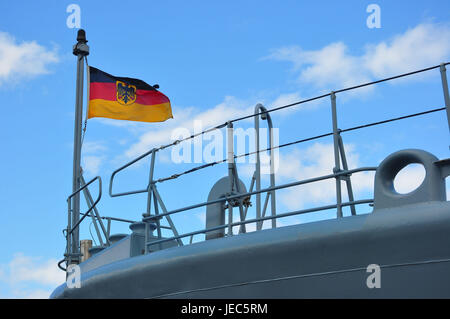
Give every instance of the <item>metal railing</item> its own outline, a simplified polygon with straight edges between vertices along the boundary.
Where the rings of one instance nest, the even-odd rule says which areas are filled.
[[[119,197],[142,193],[147,193],[147,208],[142,220],[146,224],[145,241],[145,253],[149,253],[149,246],[157,245],[161,248],[162,243],[175,240],[181,247],[183,244],[182,239],[193,236],[227,228],[231,231],[233,227],[238,226],[245,231],[244,225],[255,222],[258,226],[257,230],[261,229],[264,221],[308,213],[336,209],[337,218],[343,218],[342,207],[350,207],[351,215],[356,215],[355,206],[363,204],[372,204],[374,199],[355,200],[352,188],[351,179],[352,174],[367,171],[375,171],[377,167],[365,167],[354,169],[349,169],[346,160],[344,146],[341,133],[436,112],[446,110],[448,123],[450,130],[450,101],[446,73],[446,66],[450,63],[443,63],[439,65],[339,90],[315,97],[268,110],[261,105],[257,105],[253,114],[235,119],[190,136],[160,147],[152,149],[115,170],[111,175],[108,194],[112,197]],[[254,184],[257,178],[257,169],[252,179],[250,191],[236,194],[231,192],[222,198],[216,200],[208,201],[168,211],[157,189],[157,184],[218,164],[228,162],[229,178],[237,178],[235,159],[243,156],[247,156],[321,138],[333,136],[334,167],[332,174],[275,186],[275,179],[271,180],[271,187],[262,189],[258,186],[253,190]],[[331,110],[332,132],[275,146],[270,144],[268,149],[259,149],[258,140],[256,150],[245,154],[235,155],[232,146],[228,158],[219,161],[205,164],[165,178],[154,179],[155,161],[157,153],[162,150],[213,131],[227,127],[232,130],[232,123],[252,117],[271,118],[269,113],[320,99],[330,96],[331,102]],[[377,122],[362,125],[345,129],[339,129],[337,115],[336,94],[343,92],[432,70],[436,68],[440,69],[444,97],[445,107]],[[275,213],[275,191],[287,188],[321,181],[331,179],[336,179],[336,204],[304,209],[279,214]],[[232,213],[228,215],[228,223],[215,227],[206,228],[196,231],[179,234],[170,216],[182,212],[216,203],[227,203],[230,210],[237,204],[241,211],[241,220],[236,222],[232,220]],[[151,155],[148,183],[147,188],[117,193],[113,193],[113,185],[117,174],[139,161],[147,157]],[[243,210],[243,202],[254,194],[257,198],[257,213],[255,219],[246,219],[248,206]],[[77,251],[75,242],[70,247],[70,238],[68,230],[67,240],[68,253],[66,258],[77,257]],[[99,197],[74,227],[70,228],[70,217],[68,229],[74,229],[93,210],[100,199],[102,193],[100,188]],[[159,239],[149,242],[149,235],[150,223],[155,223]],[[341,180],[347,183],[348,201],[342,202]],[[134,222],[117,218],[97,217],[108,220],[108,229],[107,234],[109,234],[111,220],[126,222]],[[269,193],[272,198],[272,215],[265,216],[268,204]],[[97,179],[101,189],[101,179],[96,177],[69,197],[69,199]],[[168,229],[173,232],[173,236],[166,238],[162,238],[161,229]],[[262,192],[267,194],[261,214],[261,206],[260,202]],[[164,217],[170,226],[163,226],[160,222]],[[258,123],[255,119],[255,126],[259,127]],[[268,123],[270,129],[271,125],[271,119]],[[70,215],[70,200],[69,202],[69,217]],[[274,222],[271,227],[276,227]],[[233,234],[229,231],[228,236]]]
[[[297,186],[334,178],[341,176],[349,176],[354,173],[369,171],[376,171],[377,167],[364,167],[350,170],[314,178],[299,181],[267,188],[256,191],[249,192],[232,196],[225,196],[219,199],[189,206],[177,209],[155,216],[146,217],[142,220],[147,221],[152,221],[156,218],[160,218],[185,211],[221,202],[228,202],[230,206],[233,200],[241,200],[249,196]],[[322,206],[269,216],[245,220],[241,220],[240,222],[232,222],[230,218],[227,224],[181,235],[165,239],[161,239],[147,244],[150,245],[154,245],[164,242],[200,234],[205,234],[217,230],[244,225],[250,223],[259,223],[264,221],[287,217],[301,214],[332,209],[340,207],[351,206],[362,204],[369,204],[373,203],[373,199],[366,199],[364,200],[354,201],[354,200],[344,203]]]
[[[112,173],[109,188],[110,197],[116,197],[148,192],[147,212],[144,216],[143,221],[148,223],[153,222],[157,223],[158,235],[158,241],[148,242],[146,237],[146,253],[149,245],[154,245],[169,241],[176,240],[179,245],[183,245],[180,239],[191,236],[191,242],[194,235],[207,233],[216,230],[234,227],[256,222],[258,226],[257,230],[261,229],[260,225],[264,221],[300,214],[336,208],[337,218],[343,218],[342,207],[350,206],[351,214],[356,215],[355,205],[361,204],[372,203],[372,199],[355,201],[350,178],[351,174],[364,171],[374,171],[377,167],[368,167],[349,170],[347,162],[341,133],[388,122],[426,114],[443,110],[447,110],[448,123],[450,129],[450,104],[445,66],[450,63],[442,63],[442,64],[424,69],[331,92],[327,94],[268,110],[259,104],[255,109],[255,114],[241,117],[172,143],[158,148],[154,148],[119,168]],[[263,151],[272,151],[273,149],[295,144],[327,136],[333,136],[334,156],[334,163],[333,174],[276,186],[271,179],[271,187],[262,190],[258,184],[256,191],[252,190],[258,171],[258,164],[255,173],[249,192],[225,196],[217,200],[209,201],[168,211],[165,206],[155,184],[167,181],[195,171],[228,161],[229,165],[229,175],[237,174],[234,161],[237,157],[258,154]],[[277,146],[269,145],[269,149],[259,150],[259,133],[257,136],[256,151],[236,156],[233,149],[227,151],[233,154],[222,161],[205,164],[181,173],[165,178],[153,179],[156,153],[161,150],[215,130],[227,127],[232,130],[232,123],[238,121],[252,117],[268,117],[270,112],[272,112],[304,103],[330,96],[333,132],[314,137],[301,140]],[[440,68],[444,97],[445,107],[415,114],[364,125],[343,130],[339,129],[337,118],[336,94],[347,91],[435,69]],[[336,204],[313,208],[282,214],[275,214],[272,207],[272,216],[265,216],[269,196],[267,194],[262,215],[260,202],[262,193],[274,194],[276,190],[334,178],[336,182]],[[241,221],[233,223],[231,212],[229,215],[228,224],[179,235],[170,219],[170,215],[221,202],[227,202],[230,209],[237,200],[241,210]],[[116,174],[152,154],[150,168],[148,188],[118,193],[113,193],[113,185]],[[257,218],[246,220],[248,205],[242,217],[242,201],[252,195],[257,195]],[[175,235],[169,238],[161,238],[160,221],[164,217],[168,219],[170,225]],[[347,185],[348,202],[342,203],[342,196],[341,181],[345,181]],[[155,208],[155,214],[151,216],[151,201],[153,197]],[[258,120],[255,120],[255,127],[259,128]],[[159,213],[158,204],[162,207],[162,213]],[[271,119],[268,126],[271,127]]]
[[[69,195],[67,199],[68,207],[68,223],[66,231],[66,249],[65,260],[68,265],[79,262],[80,253],[79,250],[79,244],[76,239],[72,238],[73,231],[78,228],[81,223],[96,207],[100,200],[102,196],[102,181],[100,176],[97,176],[85,184],[76,191]],[[79,215],[83,216],[72,226],[73,217],[72,204],[71,205],[72,200],[71,199],[82,191],[86,189],[91,184],[96,181],[98,181],[98,194],[97,198],[88,209],[85,213]]]

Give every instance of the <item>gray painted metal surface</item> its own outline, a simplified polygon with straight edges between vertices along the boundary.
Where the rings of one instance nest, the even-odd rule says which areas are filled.
[[[254,114],[256,115],[254,118],[255,138],[256,150],[260,151],[260,135],[259,116],[261,116],[261,119],[267,121],[269,132],[268,143],[268,147],[270,154],[270,187],[275,187],[275,181],[274,156],[273,152],[274,142],[273,126],[270,114],[268,113],[266,108],[261,104],[256,104]],[[270,193],[271,207],[271,212],[272,216],[276,216],[276,197],[274,190],[267,194],[264,206],[263,213],[261,215],[261,193],[256,194],[256,218],[264,217],[268,202],[269,195]],[[257,191],[261,190],[261,176],[260,153],[257,151],[256,156],[255,172],[254,175],[256,183],[256,189]],[[276,228],[276,219],[272,219],[272,228]],[[260,230],[262,229],[262,222],[257,223],[257,229]]]
[[[76,94],[75,116],[74,135],[74,148],[72,192],[76,192],[80,187],[81,165],[80,167],[81,151],[82,112],[83,108],[83,86],[84,64],[84,59],[89,53],[89,46],[86,44],[87,42],[84,30],[78,30],[77,43],[73,48],[73,54],[77,56],[77,71]],[[79,219],[80,207],[80,194],[76,193],[72,199],[73,203],[72,225],[76,225]],[[79,252],[78,241],[79,243],[79,231],[77,228],[72,234],[72,252],[75,254]]]
[[[411,149],[397,152],[390,155],[381,163],[377,170],[375,177],[374,203],[376,208],[393,208],[409,204],[420,203],[428,201],[446,201],[445,185],[445,181],[442,177],[441,167],[435,164],[438,160],[435,156],[425,151]],[[407,194],[401,194],[397,193],[394,187],[394,180],[397,174],[405,167],[410,164],[415,164],[415,163],[423,165],[425,169],[426,174],[424,179],[420,186],[413,191]]]
[[[448,86],[446,71],[446,66],[443,62],[440,66],[441,79],[442,87],[443,87],[444,101],[446,107],[446,111],[448,123],[449,131],[450,129],[450,98]]]
[[[52,298],[415,298],[450,297],[450,203],[445,200],[445,185],[442,181],[448,169],[448,162],[436,162],[435,156],[420,150],[404,150],[391,155],[384,160],[377,170],[375,180],[375,204],[373,213],[266,230],[213,239],[180,247],[167,248],[144,255],[124,258],[115,261],[88,267],[82,264],[81,288],[67,288],[64,283],[52,293]],[[410,194],[398,194],[391,184],[394,174],[409,163],[421,163],[425,166],[426,176],[422,184]],[[367,285],[367,266],[375,263],[381,267],[381,289],[370,289]],[[104,251],[101,255],[106,255],[121,243],[125,246],[131,241],[129,236]],[[130,246],[118,248],[116,256],[127,249],[130,254]],[[227,181],[223,179],[217,185],[226,190]]]
[[[129,258],[82,273],[81,289],[68,289],[63,285],[56,289],[51,297],[78,298],[301,298],[384,297],[450,297],[450,253],[448,249],[450,242],[450,204],[446,202],[427,202],[421,204],[407,205],[402,208],[377,210],[376,213],[266,230],[229,237],[211,240],[182,247],[176,247],[137,257]],[[367,275],[366,266],[376,263],[381,266],[381,289],[369,289],[366,284]]]
[[[223,225],[225,225],[225,202],[222,201],[220,202],[208,205],[206,209],[206,229],[211,228]],[[208,196],[208,202],[216,200],[225,197],[225,195],[230,194],[230,179],[228,176],[222,178],[214,184]],[[213,231],[206,233],[206,240],[217,238],[224,237],[225,233],[225,229],[220,229]],[[240,188],[241,192],[235,191],[233,195],[241,194],[246,193],[246,188],[242,181],[239,180]]]
[[[333,168],[333,172],[336,173],[340,171],[339,143],[339,136],[337,120],[336,100],[336,96],[334,92],[331,92],[330,96],[331,100],[332,117],[333,137],[334,155],[335,163],[335,167]],[[341,182],[341,176],[336,176],[336,190],[337,212],[337,217],[339,218],[343,217],[341,203],[342,205]]]

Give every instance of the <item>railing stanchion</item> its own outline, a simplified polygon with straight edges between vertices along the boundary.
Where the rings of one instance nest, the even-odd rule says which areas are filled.
[[[440,69],[442,84],[443,88],[444,98],[446,109],[448,123],[449,129],[450,131],[450,99],[448,85],[446,73],[446,68],[445,63],[443,63],[440,65]]]
[[[236,186],[236,190],[238,194],[242,192],[241,191],[239,183],[240,182],[239,179],[238,173],[236,167],[236,163],[235,165],[234,160],[233,158],[233,163],[234,181]],[[239,205],[239,207],[240,219],[242,221],[246,219],[243,207],[243,199],[241,198],[238,199]],[[240,226],[239,233],[246,233],[246,226],[247,225],[243,224]]]
[[[157,190],[156,185],[153,185],[153,191],[156,198],[164,214],[167,214],[168,212],[163,201],[162,200],[158,191]],[[179,235],[173,222],[172,221],[170,216],[168,215],[165,216],[168,222],[175,237],[179,236]],[[178,244],[181,246],[183,246],[183,242],[179,239],[177,239]]]
[[[269,132],[270,164],[270,186],[273,187],[275,186],[275,164],[274,149],[271,149],[275,146],[273,145],[274,141],[274,135],[273,126],[270,115],[269,113],[266,114],[267,118],[269,127]],[[276,197],[274,189],[270,194],[271,206],[271,212],[272,216],[276,217]],[[276,228],[277,219],[273,217],[272,222],[272,228]]]
[[[159,214],[158,203],[156,196],[155,189],[154,191],[153,187],[157,187],[153,185],[152,186],[152,190],[154,203],[155,215],[156,216],[160,215]],[[157,234],[159,241],[162,237],[161,230],[160,219],[158,218],[156,218],[157,232]],[[161,251],[162,249],[162,245],[161,242],[158,246]],[[148,247],[146,244],[146,249],[148,249]],[[147,239],[146,242],[148,241]],[[147,224],[148,226],[148,223]]]
[[[68,219],[66,243],[67,243],[66,254],[65,259],[68,266],[73,263],[78,264],[80,261],[79,257],[80,257],[79,243],[78,241],[79,229],[78,227],[84,219],[84,218],[88,216],[92,216],[91,212],[96,206],[100,200],[102,195],[102,183],[101,178],[97,176],[87,183],[85,184],[68,196],[67,200],[68,206]],[[99,193],[97,199],[93,203],[91,207],[83,214],[81,218],[77,218],[77,222],[74,222],[74,214],[76,213],[73,209],[72,203],[73,197],[77,195],[86,188],[92,183],[98,179],[99,189]],[[80,214],[79,212],[76,214]]]
[[[230,185],[230,196],[234,189],[234,174],[233,170],[234,156],[234,145],[233,128],[233,124],[230,122],[228,122],[227,127],[227,154],[228,170]],[[231,224],[233,223],[233,207],[231,201],[228,201],[228,236],[232,236],[233,232]]]
[[[151,161],[149,175],[149,181],[147,189],[147,208],[146,213],[143,214],[143,220],[145,223],[145,232],[144,237],[145,243],[147,243],[149,238],[149,226],[148,222],[144,220],[145,218],[150,216],[151,214],[151,206],[153,191],[153,184],[154,184],[153,180],[155,161],[155,149],[152,149],[151,154]],[[145,245],[145,254],[149,253],[148,252],[148,247],[149,246]],[[158,227],[158,235],[160,232],[160,228]],[[156,207],[158,205],[155,205],[155,209]],[[158,226],[159,226],[159,220],[158,222]]]
[[[72,246],[71,241],[72,235],[70,231],[71,229],[72,214],[71,199],[68,199],[68,222],[66,235],[66,239],[67,249],[66,247],[67,260],[66,269],[72,262]]]
[[[270,186],[273,187],[275,186],[275,176],[273,148],[274,139],[273,130],[273,126],[270,114],[265,107],[261,104],[257,104],[255,108],[255,117],[254,121],[256,142],[255,148],[256,156],[255,174],[256,186],[256,190],[261,190],[261,173],[260,150],[260,144],[259,115],[263,120],[267,120],[268,127],[269,131],[269,139],[268,148],[270,155]],[[270,192],[271,204],[271,212],[272,216],[276,216],[276,206],[275,191]],[[259,192],[256,196],[256,217],[259,218],[261,217],[261,195]],[[275,218],[271,220],[272,228],[276,228],[276,220]],[[260,222],[261,223],[257,223],[257,230],[261,230],[264,223]]]
[[[336,99],[335,92],[331,92],[330,96],[331,98],[332,116],[333,132],[334,150],[335,166],[333,170],[335,174],[340,172],[340,166],[339,143],[339,134],[337,122]],[[342,205],[341,184],[341,176],[336,176],[336,189],[337,211],[337,217],[339,218],[343,217],[341,203]]]
[[[266,195],[266,196],[263,207],[262,216],[263,217],[265,217],[268,204],[269,197],[270,197],[272,193],[267,192]]]
[[[258,191],[261,189],[261,180],[260,173],[261,175],[260,162],[260,140],[259,119],[259,115],[255,115],[254,119],[255,133],[255,144],[256,142],[255,149],[256,153],[255,176],[256,186],[255,190]],[[261,218],[261,195],[259,192],[256,196],[256,217],[257,219]],[[262,107],[262,104],[257,104],[255,108],[255,114],[259,114]],[[262,226],[261,222],[257,222],[256,227],[257,230],[261,230]]]
[[[155,149],[153,149],[151,153],[151,161],[149,175],[149,181],[147,189],[148,189],[147,194],[147,205],[146,216],[150,216],[151,212],[152,191],[152,186],[154,182],[153,180],[155,161]]]
[[[252,192],[253,190],[253,189],[255,182],[255,176],[256,172],[255,171],[252,177],[249,189],[249,192]],[[245,219],[247,215],[248,209],[251,206],[246,206],[245,208],[244,215]]]
[[[340,152],[343,168],[346,171],[348,171],[348,165],[345,153],[345,150],[342,138],[342,137],[339,133],[339,137],[338,139]],[[344,179],[346,183],[349,202],[353,202],[354,198],[350,175],[344,177]],[[350,205],[351,214],[356,216],[356,212],[355,205]]]
[[[101,217],[96,207],[94,207],[93,210],[102,230],[103,233],[105,237],[106,243],[109,247],[110,243],[109,236],[108,236],[105,228],[102,221],[101,222]],[[88,188],[85,188],[83,191],[87,203],[90,208],[93,205],[94,201]],[[97,236],[99,237],[100,245],[103,246],[103,243],[96,222],[94,222],[95,230],[96,228]],[[81,175],[81,181],[83,187],[86,183],[84,179],[83,175]],[[93,216],[92,216],[94,221],[95,220]]]
[[[82,217],[71,227],[70,232],[72,234],[78,234],[75,236],[78,236],[79,231],[78,227],[85,218],[90,215],[91,212],[96,206],[100,200],[102,196],[102,181],[100,177],[101,176],[97,176],[77,190],[77,191],[71,194],[68,198],[68,200],[70,200],[75,196],[85,189],[92,183],[97,180],[98,180],[99,188],[99,193],[97,199],[93,202],[92,206],[88,209],[86,213],[82,214],[81,213]],[[72,239],[73,254],[79,254],[79,243],[74,236]],[[76,212],[72,212],[73,214]]]
[[[107,236],[109,239],[111,228],[111,218],[107,218],[107,235],[109,236]]]
[[[97,235],[97,237],[99,241],[99,245],[103,247],[104,245],[103,239],[101,236],[100,231],[98,227],[96,218],[93,212],[91,210],[90,215],[90,216],[92,220],[92,222],[91,222],[94,226],[95,231]],[[86,189],[84,190],[83,191],[84,196],[87,206],[90,207],[91,205],[91,203],[88,197]],[[80,242],[80,248],[81,246],[81,240]],[[105,234],[106,236],[106,233]]]

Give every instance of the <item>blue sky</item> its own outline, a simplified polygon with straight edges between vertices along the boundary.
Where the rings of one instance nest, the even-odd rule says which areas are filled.
[[[0,3],[2,15],[0,22],[0,98],[2,102],[3,127],[0,133],[2,152],[0,159],[2,170],[0,242],[0,298],[45,297],[63,280],[54,263],[63,257],[65,243],[61,231],[66,225],[66,198],[71,191],[76,60],[71,51],[78,31],[67,27],[67,6],[73,3],[81,7],[81,27],[86,29],[90,47],[89,64],[115,75],[139,78],[151,84],[157,83],[172,102],[174,119],[163,123],[137,123],[99,119],[89,120],[81,159],[88,179],[100,174],[104,183],[102,200],[99,207],[101,214],[137,220],[145,210],[145,196],[110,198],[106,192],[112,171],[143,152],[171,141],[173,130],[180,126],[192,130],[194,121],[201,119],[204,129],[250,112],[259,101],[269,109],[348,86],[450,61],[450,3],[446,1],[314,1],[281,1],[276,3],[256,1],[128,1],[73,1],[5,2]],[[337,98],[339,127],[344,128],[444,106],[439,70],[433,70],[424,74],[366,89],[339,94]],[[448,127],[444,111],[419,118],[343,134],[350,166],[376,166],[389,154],[399,149],[418,148],[426,150],[441,158],[448,158]],[[277,184],[332,173],[332,138],[281,149]],[[330,100],[325,99],[272,114],[274,126],[279,129],[279,142],[283,143],[331,131]],[[227,173],[225,164],[157,185],[169,210],[206,200],[210,188],[216,180]],[[280,212],[334,202],[333,182],[279,193],[277,207]],[[146,187],[148,166],[140,164],[119,176],[117,191]],[[156,177],[165,177],[199,164],[176,164],[171,161],[171,150],[163,151],[157,161]],[[202,228],[204,216],[201,209],[174,216],[175,224],[183,231]],[[371,198],[373,174],[354,175],[356,199]],[[381,8],[381,28],[368,28],[366,7],[374,2]],[[239,165],[240,176],[248,188],[253,168],[248,162]],[[421,175],[419,169],[412,169],[401,183],[406,186]],[[317,215],[286,219],[282,224],[312,221]],[[126,226],[113,225],[113,232],[127,232]],[[89,238],[88,222],[83,225],[82,238]],[[249,120],[234,124],[245,129],[252,126]],[[318,217],[333,217],[332,211]],[[360,207],[366,213],[369,207]]]

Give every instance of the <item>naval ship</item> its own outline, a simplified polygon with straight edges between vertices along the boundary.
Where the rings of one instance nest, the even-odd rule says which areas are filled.
[[[233,139],[228,139],[227,158],[220,162],[208,163],[166,178],[154,179],[155,161],[160,151],[213,130],[227,129],[228,134],[233,134],[233,124],[242,119],[233,119],[203,132],[150,150],[114,171],[109,182],[109,194],[111,198],[147,194],[147,211],[137,221],[101,216],[97,208],[102,196],[102,179],[98,176],[86,182],[81,174],[78,147],[80,141],[83,76],[83,62],[89,51],[84,31],[80,29],[73,53],[78,57],[77,91],[74,154],[74,189],[68,198],[67,225],[65,229],[66,251],[58,266],[67,273],[68,280],[55,289],[50,298],[215,298],[433,298],[450,298],[450,204],[446,198],[445,178],[450,175],[450,159],[439,159],[431,153],[418,149],[398,150],[373,167],[348,168],[342,136],[347,132],[436,112],[446,113],[450,128],[450,102],[446,72],[446,63],[380,80],[334,91],[326,94],[269,110],[257,103],[254,113],[243,118],[253,118],[256,131],[255,149],[256,161],[253,177],[248,188],[238,174],[236,158],[252,154],[234,154]],[[442,82],[445,107],[339,130],[336,106],[336,94],[425,72],[438,72]],[[268,149],[260,149],[259,123],[264,120],[272,133],[272,112],[311,101],[330,98],[332,129],[329,133],[275,146],[270,133]],[[284,184],[277,184],[273,162],[273,149],[322,138],[327,136],[333,137],[335,166],[330,168],[330,174]],[[226,163],[226,176],[213,183],[208,196],[203,202],[168,211],[157,184],[220,163]],[[276,191],[326,180],[336,180],[336,204],[284,212],[277,212]],[[113,186],[116,175],[135,163],[150,158],[148,186],[144,189],[115,193]],[[421,164],[425,170],[423,182],[414,190],[406,194],[397,193],[393,182],[398,173],[409,164]],[[205,228],[187,233],[179,233],[171,215],[200,208],[206,211]],[[368,171],[375,172],[373,198],[355,200],[352,188],[352,175]],[[334,209],[336,218],[280,227],[277,219]],[[98,245],[93,246],[90,240],[79,240],[79,230],[85,220],[92,220],[98,239]],[[261,188],[261,152],[270,152],[270,187]],[[111,222],[129,224],[129,234],[110,234]],[[80,213],[79,198],[83,195],[88,205],[87,211]],[[370,204],[372,212],[361,214],[358,208],[363,204]],[[257,218],[248,218],[247,212],[252,202]],[[98,195],[94,200],[90,190],[98,185]],[[256,231],[245,231],[248,224],[256,224]],[[343,198],[342,184],[346,186],[348,200]],[[202,236],[202,241],[192,242],[193,236]],[[233,211],[239,212],[239,220],[233,220]],[[342,208],[348,208],[351,214],[344,216]],[[164,229],[174,236],[161,236]],[[264,221],[272,226],[263,228]]]

